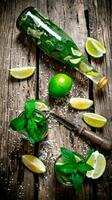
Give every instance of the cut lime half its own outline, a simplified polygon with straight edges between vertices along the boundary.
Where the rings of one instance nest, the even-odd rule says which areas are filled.
[[[71,107],[79,110],[83,110],[87,109],[93,105],[93,101],[89,99],[83,98],[72,98],[74,97],[71,98],[69,103]]]
[[[100,128],[104,126],[106,124],[107,120],[106,118],[98,114],[94,113],[84,113],[83,116],[83,120],[89,125],[93,127]]]
[[[88,164],[94,168],[94,169],[87,172],[86,175],[88,178],[96,179],[100,177],[101,177],[105,170],[106,166],[106,160],[103,154],[102,154],[97,151],[95,151],[95,153],[94,151],[88,160],[87,163]]]
[[[23,155],[22,157],[22,161],[26,167],[30,170],[35,173],[44,173],[46,170],[46,168],[42,161],[40,160],[36,157],[32,155]]]
[[[15,68],[11,68],[10,71],[10,75],[15,78],[18,79],[24,79],[29,77],[32,76],[36,68],[34,67],[17,67]]]
[[[102,57],[104,53],[105,55],[106,51],[106,50],[104,46],[97,40],[90,37],[88,37],[86,43],[86,49],[87,53],[93,57],[98,58]]]

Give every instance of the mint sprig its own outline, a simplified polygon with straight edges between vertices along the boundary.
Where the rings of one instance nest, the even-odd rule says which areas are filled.
[[[12,120],[11,119],[10,126],[14,131],[22,132],[20,133],[25,133],[25,135],[30,142],[33,143],[37,142],[43,139],[43,136],[47,129],[47,119],[42,112],[43,111],[38,111],[35,104],[37,101],[33,99],[31,100],[26,100],[25,104],[24,105],[24,111],[16,118]]]
[[[22,113],[20,113],[22,114],[10,122],[10,127],[15,131],[19,131],[23,130],[26,125],[26,117],[24,112]]]
[[[56,169],[59,174],[66,177],[66,178],[69,177],[69,178],[68,182],[69,180],[73,185],[77,194],[78,193],[81,191],[83,184],[84,179],[87,171],[91,170],[94,168],[92,167],[88,164],[87,165],[87,161],[93,152],[93,149],[89,152],[85,159],[80,155],[75,152],[73,152],[63,147],[61,149],[61,154],[64,164],[62,165],[56,165]]]
[[[35,104],[36,100],[32,100],[34,99],[30,100],[26,100],[25,105],[24,103],[24,108],[26,116],[26,118],[29,118],[27,119],[31,118],[31,117],[35,110]]]

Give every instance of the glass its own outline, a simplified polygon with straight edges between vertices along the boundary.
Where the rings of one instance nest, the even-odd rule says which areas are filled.
[[[29,141],[33,144],[37,142],[41,142],[47,135],[48,127],[48,122],[46,116],[43,116],[45,115],[41,112],[35,111],[34,116],[32,116],[36,118],[35,123],[36,121],[36,126],[37,126],[35,131],[36,132],[32,131],[31,126],[28,130],[27,125],[24,129],[24,130],[21,131],[22,134],[24,139],[28,140]],[[20,116],[24,114],[24,113],[23,111],[20,115]],[[27,123],[28,125],[28,120]]]
[[[61,29],[56,25],[50,21],[50,20],[43,16],[38,12],[36,8],[30,7],[28,7],[21,13],[17,20],[17,28],[26,35],[31,38],[33,42],[39,46],[41,50],[43,50],[48,56],[53,58],[70,67],[74,68],[84,75],[90,79],[96,84],[97,84],[99,88],[103,88],[106,84],[107,82],[107,78],[103,76],[100,72],[96,71],[90,64],[87,59],[80,51],[80,50],[72,39]]]
[[[61,174],[59,170],[58,172],[58,168],[56,166],[57,161],[59,163],[64,163],[64,162],[61,155],[56,159],[56,161],[54,167],[55,174],[58,181],[63,184],[67,186],[71,186],[74,184],[72,184],[70,176],[66,175],[62,173]]]

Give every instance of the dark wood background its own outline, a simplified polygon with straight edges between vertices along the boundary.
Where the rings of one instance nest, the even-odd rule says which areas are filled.
[[[104,174],[99,180],[85,180],[83,190],[79,196],[76,195],[72,188],[66,188],[64,187],[56,181],[53,168],[56,157],[60,154],[59,147],[64,146],[85,155],[92,146],[88,141],[83,140],[71,133],[61,125],[53,119],[49,119],[49,125],[48,138],[40,144],[35,146],[26,141],[22,140],[20,134],[12,131],[9,127],[9,121],[18,115],[18,113],[22,110],[23,104],[26,98],[39,98],[48,101],[52,110],[76,123],[83,123],[81,117],[83,112],[79,112],[68,108],[67,103],[70,97],[74,96],[87,97],[94,100],[94,112],[101,114],[108,118],[112,117],[112,33],[112,0],[56,0],[57,1],[49,0],[0,0],[0,199],[3,200],[74,200],[112,200],[112,157],[111,152],[109,153],[103,152],[107,160],[107,166]],[[88,58],[92,65],[108,77],[109,82],[106,88],[102,91],[98,91],[97,87],[84,77],[74,71],[67,68],[63,68],[62,65],[49,59],[36,47],[23,36],[19,32],[16,27],[16,20],[21,11],[28,6],[33,6],[37,8],[46,16],[50,17],[53,21],[67,32],[74,40],[85,55],[84,46],[87,37],[90,36],[99,40],[105,45],[107,52],[103,59],[96,61],[93,59]],[[65,71],[73,77],[74,81],[74,86],[69,96],[62,100],[58,101],[54,101],[49,98],[47,86],[50,78],[53,74],[61,71]],[[44,161],[47,166],[47,170],[46,174],[39,176],[32,173],[25,168],[21,161],[21,155],[25,153],[37,155]],[[9,69],[18,66],[36,66],[36,72],[34,76],[26,80],[20,81],[13,79],[9,76]],[[99,131],[95,130],[97,134],[104,136],[111,140],[112,138],[112,122],[108,120],[107,126]]]

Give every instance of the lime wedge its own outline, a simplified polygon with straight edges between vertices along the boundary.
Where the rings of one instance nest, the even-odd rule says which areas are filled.
[[[82,53],[79,51],[72,48],[71,47],[72,54],[77,57],[81,57]]]
[[[10,75],[13,77],[17,79],[24,79],[29,77],[32,76],[32,75],[34,72],[36,68],[34,67],[18,67],[16,68],[11,68],[10,71]]]
[[[49,108],[47,104],[46,103],[46,102],[39,100],[38,99],[35,103],[35,108],[40,111],[49,111]]]
[[[61,157],[57,160],[56,165],[64,165],[65,163],[62,157]],[[74,155],[74,156],[76,160],[76,162],[80,162],[81,161],[81,157],[77,156],[79,155]]]
[[[80,63],[81,59],[82,58],[77,58],[75,59],[71,59],[69,60],[71,63],[76,65],[76,64]]]
[[[90,71],[94,68],[85,63],[81,62],[79,66],[80,71],[84,73],[90,72]]]
[[[100,128],[104,126],[106,124],[107,120],[106,118],[98,114],[92,113],[84,113],[83,116],[83,120],[89,125],[93,127]]]
[[[95,151],[95,153],[94,151],[88,160],[87,163],[88,164],[94,168],[94,169],[87,172],[86,175],[88,178],[96,179],[100,177],[101,177],[105,170],[106,166],[106,160],[103,154],[102,154],[97,151]]]
[[[105,48],[98,40],[88,37],[86,43],[86,49],[87,53],[93,57],[98,58],[102,57],[104,53],[105,54],[106,53],[106,49]]]
[[[89,99],[83,98],[71,98],[69,104],[70,102],[70,105],[71,107],[79,110],[83,110],[87,109],[91,106],[93,105],[93,101]]]
[[[30,170],[35,173],[44,173],[46,170],[46,168],[42,161],[40,160],[36,157],[32,155],[23,155],[22,157],[22,161],[26,167]]]

